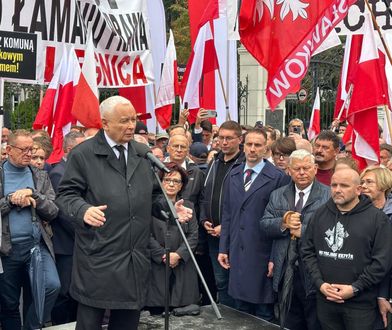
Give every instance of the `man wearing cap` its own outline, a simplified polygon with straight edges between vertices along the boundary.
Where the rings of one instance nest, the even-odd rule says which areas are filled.
[[[207,162],[208,150],[207,146],[203,143],[199,142],[196,142],[191,145],[190,149],[189,154],[190,159],[196,164],[198,168],[202,170],[204,172],[206,172],[208,166]]]
[[[155,146],[161,149],[164,154],[166,153],[166,148],[169,137],[167,133],[160,133],[156,135],[155,144]]]
[[[134,133],[139,135],[143,137],[146,141],[148,144],[148,131],[147,127],[143,122],[139,121],[137,121],[136,124],[135,131]]]

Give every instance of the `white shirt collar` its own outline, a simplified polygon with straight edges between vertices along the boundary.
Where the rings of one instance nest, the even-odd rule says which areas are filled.
[[[108,136],[106,132],[104,132],[104,137],[105,135],[106,140],[111,148],[113,148],[118,145],[120,144],[117,143]],[[123,145],[126,150],[128,151],[128,143],[125,143],[120,145]]]

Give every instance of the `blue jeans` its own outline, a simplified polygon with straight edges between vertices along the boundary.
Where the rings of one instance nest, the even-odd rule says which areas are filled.
[[[209,253],[211,260],[213,268],[218,295],[218,301],[222,304],[230,307],[235,308],[236,306],[235,300],[228,294],[229,274],[229,270],[224,269],[219,263],[217,259],[219,252],[219,238],[214,237],[209,235],[208,237]]]
[[[28,277],[28,272],[31,258],[30,251],[32,244],[19,244],[13,246],[12,253],[7,257],[2,257],[2,261],[4,269],[4,273],[0,275],[0,296],[1,312],[0,316],[2,330],[21,330],[21,320],[19,310],[19,302],[23,280]],[[60,283],[54,261],[46,247],[41,243],[41,250],[45,281],[44,323],[50,319],[50,314],[56,300],[60,287]],[[35,310],[34,303],[31,303],[27,310],[23,329],[29,330],[41,328]]]

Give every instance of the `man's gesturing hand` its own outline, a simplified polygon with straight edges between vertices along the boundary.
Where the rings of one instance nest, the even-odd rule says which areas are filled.
[[[105,215],[103,211],[107,209],[107,205],[102,205],[98,206],[93,206],[87,209],[87,210],[84,215],[83,220],[85,223],[91,226],[96,227],[100,227],[104,224],[106,220]]]

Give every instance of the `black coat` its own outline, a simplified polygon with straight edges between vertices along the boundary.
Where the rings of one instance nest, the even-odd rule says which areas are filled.
[[[150,253],[148,247],[152,217],[151,212],[153,199],[154,179],[149,162],[136,154],[134,147],[138,142],[130,141],[128,148],[127,170],[126,177],[121,173],[120,163],[105,139],[103,129],[97,135],[74,148],[69,155],[56,202],[64,213],[68,214],[76,224],[76,230],[72,281],[70,291],[72,296],[78,301],[91,307],[110,309],[141,309],[144,305],[150,268]],[[107,205],[105,212],[106,222],[102,227],[94,228],[83,223],[83,217],[89,206]]]
[[[262,231],[270,238],[274,239],[272,251],[272,260],[274,264],[273,285],[274,290],[277,292],[287,264],[287,252],[290,242],[290,238],[289,229],[282,232],[281,228],[283,217],[287,211],[294,210],[295,206],[295,186],[293,181],[291,183],[274,191],[271,196],[263,217],[260,223]],[[322,184],[315,180],[311,189],[308,199],[301,212],[302,216],[301,238],[305,233],[308,224],[315,211],[321,206],[329,200],[330,196],[330,188]],[[305,272],[304,281],[303,285],[307,294],[315,293],[315,288],[312,284],[309,274]],[[304,265],[300,261],[301,271]],[[301,244],[301,239],[299,239],[299,248]]]
[[[55,254],[68,255],[72,255],[74,246],[75,230],[70,218],[67,216],[60,210],[56,219],[51,222],[53,234],[52,240]],[[65,171],[65,162],[66,161],[62,160],[54,166],[50,172],[49,175],[53,188],[57,195],[59,185]]]
[[[181,257],[179,265],[174,268],[170,268],[170,279],[171,285],[170,306],[175,307],[184,306],[197,303],[199,296],[198,282],[197,273],[185,244],[183,241],[178,228],[174,221],[170,221],[169,226],[169,246],[170,252],[177,252]],[[146,305],[151,307],[154,306],[164,306],[165,282],[165,263],[162,262],[162,257],[165,253],[165,247],[166,221],[153,217],[152,226],[152,233],[150,241],[151,254],[152,258],[152,269],[148,296]],[[181,226],[192,250],[194,251],[196,247],[198,239],[198,226],[196,218],[194,213],[192,220],[186,223],[182,223]],[[193,204],[185,200],[184,205],[193,209]]]

